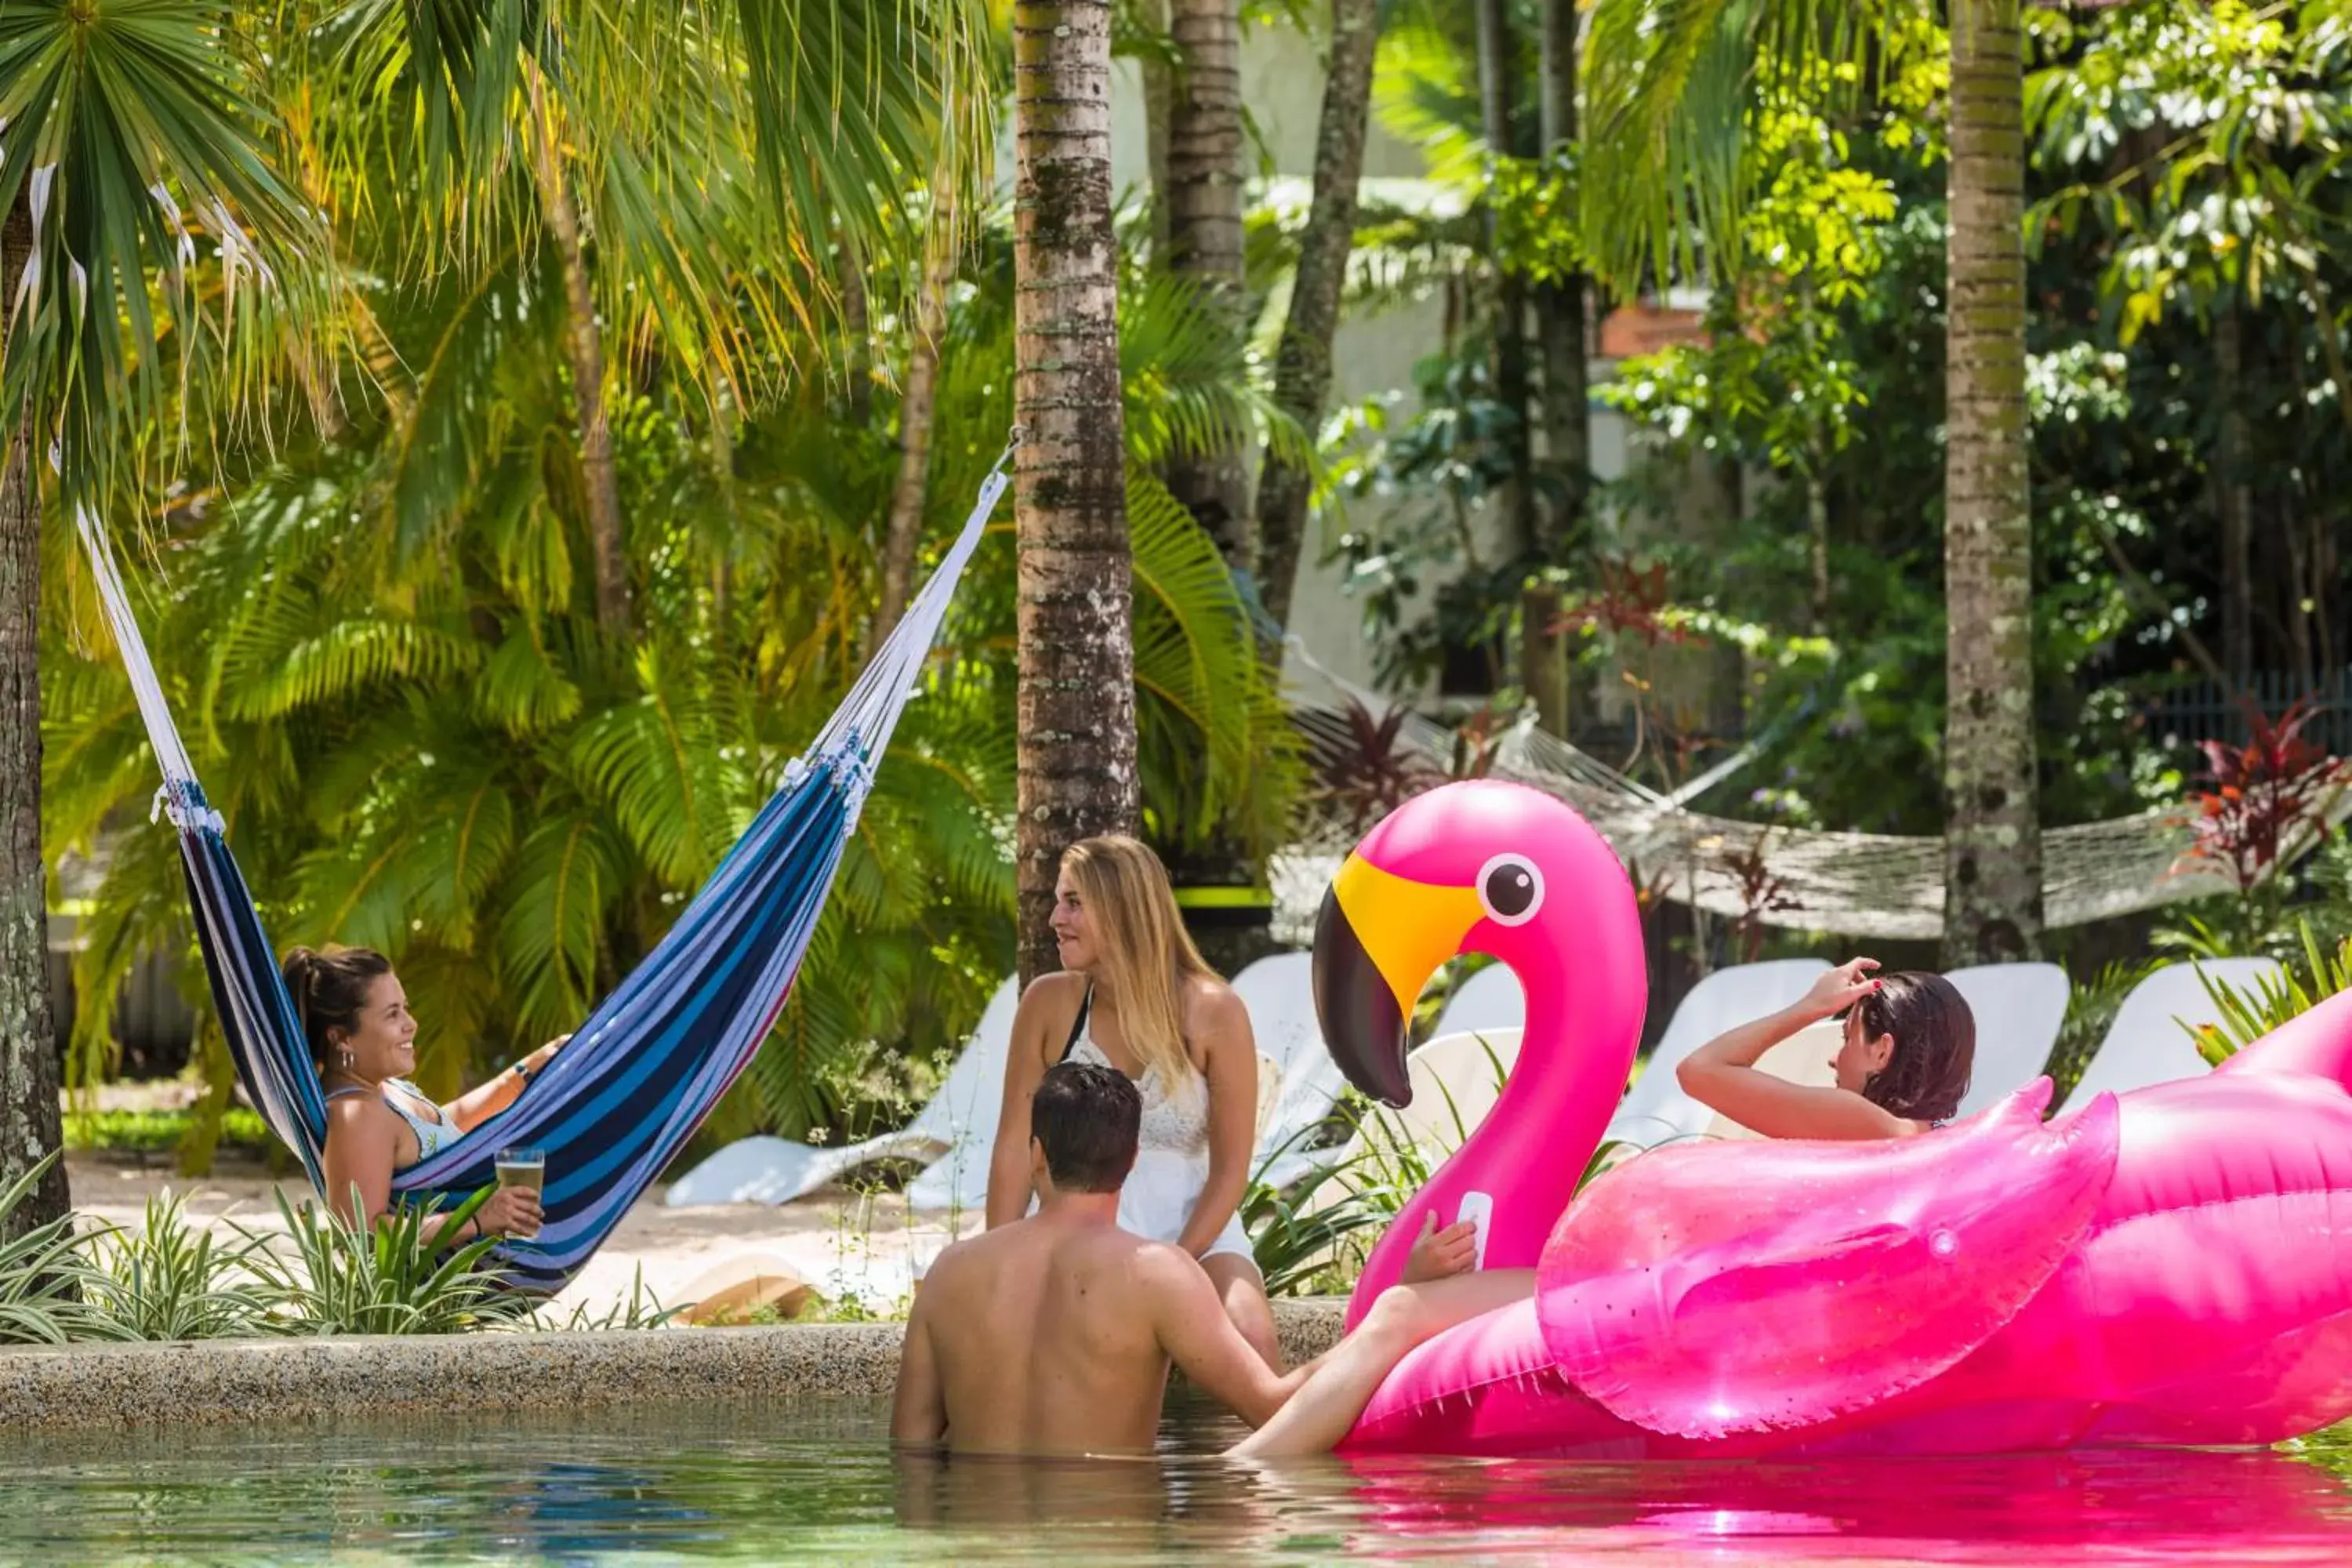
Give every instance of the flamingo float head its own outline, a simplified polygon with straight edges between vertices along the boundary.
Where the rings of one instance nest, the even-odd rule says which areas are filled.
[[[1357,1088],[1395,1107],[1408,1102],[1407,1021],[1422,988],[1441,964],[1459,953],[1490,954],[1514,970],[1528,995],[1527,1057],[1542,1057],[1560,1039],[1598,1043],[1615,1065],[1595,1063],[1597,1072],[1614,1075],[1608,1103],[1629,1065],[1647,991],[1638,916],[1630,880],[1608,844],[1570,807],[1532,788],[1496,780],[1444,785],[1403,804],[1365,836],[1336,875],[1318,918],[1313,961],[1318,1014],[1336,1062]]]

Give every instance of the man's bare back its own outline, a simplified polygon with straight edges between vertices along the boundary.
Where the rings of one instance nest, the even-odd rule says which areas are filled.
[[[897,1443],[946,1446],[954,1452],[1034,1455],[1143,1454],[1152,1450],[1171,1364],[1258,1431],[1233,1452],[1264,1458],[1328,1451],[1353,1423],[1380,1381],[1407,1351],[1443,1328],[1500,1303],[1494,1282],[1476,1277],[1389,1290],[1341,1345],[1316,1362],[1277,1376],[1233,1324],[1208,1275],[1187,1251],[1123,1232],[1117,1224],[1118,1184],[1133,1163],[1140,1102],[1131,1083],[1114,1068],[1066,1062],[1048,1070],[1033,1097],[1032,1170],[1040,1211],[950,1247],[933,1265],[918,1292],[903,1345],[891,1427]]]
[[[1097,1215],[1060,1206],[958,1244],[941,1255],[926,1277],[910,1322],[900,1403],[935,1380],[945,1417],[946,1441],[956,1451],[1041,1454],[1150,1452],[1153,1446],[1171,1360],[1254,1426],[1263,1423],[1300,1378],[1276,1377],[1232,1328],[1205,1274],[1181,1249],[1132,1236]]]

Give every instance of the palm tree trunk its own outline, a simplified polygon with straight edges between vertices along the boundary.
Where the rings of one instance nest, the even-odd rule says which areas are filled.
[[[40,613],[40,514],[28,461],[37,438],[27,411],[9,441],[0,477],[0,1187],[13,1182],[61,1146],[59,1082],[47,970],[46,880],[41,847],[41,756],[38,630]],[[0,232],[0,300],[14,300],[35,237],[22,195]],[[6,1222],[20,1231],[64,1215],[70,1201],[61,1159]]]
[[[1300,245],[1287,314],[1276,354],[1274,398],[1311,436],[1323,419],[1332,374],[1331,353],[1355,228],[1373,65],[1379,36],[1379,0],[1332,0],[1332,37],[1318,128],[1310,210]],[[1269,449],[1261,467],[1258,491],[1261,598],[1274,622],[1286,624],[1312,489],[1307,471]]]
[[[1147,174],[1152,199],[1150,205],[1150,231],[1153,257],[1165,258],[1169,245],[1170,142],[1175,88],[1175,70],[1156,47],[1142,52],[1138,64],[1144,102]],[[1156,39],[1166,38],[1170,32],[1168,0],[1136,0],[1131,14],[1135,25],[1149,31]]]
[[[2031,599],[2032,565],[2026,421],[2022,227],[2024,152],[2019,0],[1955,0],[1950,11],[1951,118],[1947,491],[1948,707],[1945,766],[1948,798],[1944,957],[1947,966],[2032,956],[2039,948],[2042,924],[2042,848],[2038,821]]]
[[[1538,287],[1536,304],[1542,351],[1546,454],[1553,494],[1541,546],[1547,559],[1554,563],[1582,537],[1590,479],[1590,436],[1586,310],[1587,279],[1580,272]],[[1541,138],[1548,153],[1559,153],[1578,137],[1578,0],[1547,0],[1543,16],[1540,80]]]
[[[2222,304],[2214,323],[2213,344],[2219,407],[2215,479],[2221,539],[2222,659],[2233,686],[2241,691],[2249,688],[2253,671],[2252,633],[2252,499],[2246,466],[2247,425],[2243,410],[2242,332],[2238,306],[2232,301]]]
[[[1222,334],[1233,342],[1242,335],[1244,289],[1242,198],[1243,130],[1239,80],[1239,0],[1171,0],[1171,32],[1181,60],[1169,105],[1165,195],[1169,270],[1196,281]],[[1234,430],[1207,451],[1181,454],[1167,466],[1171,490],[1216,542],[1227,563],[1237,572],[1255,574],[1258,544],[1250,509],[1242,433]]]
[[[1494,332],[1495,399],[1515,416],[1508,440],[1509,475],[1502,497],[1509,555],[1535,543],[1529,431],[1529,387],[1525,334],[1526,289],[1518,276],[1496,267]],[[1476,0],[1475,17],[1478,68],[1484,136],[1495,156],[1512,156],[1516,145],[1512,113],[1517,69],[1507,0]],[[1491,258],[1497,232],[1491,212],[1486,224]]]
[[[542,76],[535,65],[527,69],[532,113],[533,174],[543,221],[555,246],[566,295],[566,352],[569,358],[590,529],[598,625],[609,637],[625,637],[632,629],[631,598],[615,465],[604,393],[604,359],[594,300],[585,260],[578,212],[565,179],[558,137]]]
[[[900,468],[893,489],[883,551],[880,594],[868,646],[878,646],[898,621],[907,603],[924,512],[937,385],[940,341],[945,328],[948,297],[954,278],[953,211],[950,197],[943,187],[935,192],[930,247],[918,302],[899,415]]]
[[[1049,922],[1059,854],[1087,835],[1134,830],[1138,809],[1130,562],[1124,508],[1124,444],[1116,314],[1118,255],[1112,223],[1109,87],[1111,9],[1108,0],[1023,0],[1014,12],[1016,153],[1016,418],[1025,430],[1018,458],[1017,875],[1021,920],[1020,972],[1024,981],[1056,966]]]
[[[1541,360],[1547,495],[1535,513],[1537,552],[1547,564],[1561,565],[1583,536],[1590,471],[1589,397],[1585,315],[1586,279],[1579,272],[1536,287],[1535,302]],[[1543,730],[1564,738],[1569,732],[1570,700],[1567,640],[1560,628],[1561,591],[1551,583],[1534,583],[1522,590],[1520,682]],[[1538,52],[1540,137],[1548,156],[1564,150],[1577,136],[1578,48],[1577,0],[1545,0]]]

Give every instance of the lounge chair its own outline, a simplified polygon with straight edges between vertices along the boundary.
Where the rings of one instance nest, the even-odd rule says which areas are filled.
[[[1457,988],[1445,1003],[1432,1036],[1433,1040],[1449,1036],[1523,1028],[1525,1024],[1525,994],[1515,973],[1506,965],[1495,963],[1475,973]]]
[[[2071,984],[2063,968],[2049,963],[2009,963],[1965,967],[1948,972],[1946,976],[1968,1003],[1976,1022],[1976,1053],[1970,1088],[1961,1102],[1958,1114],[1965,1117],[1985,1110],[2042,1074],[2063,1024],[2071,997]]]
[[[954,1184],[963,1180],[966,1164],[975,1166],[980,1192],[984,1194],[989,1147],[995,1129],[1019,990],[1009,977],[992,996],[969,1042],[930,1102],[903,1129],[839,1148],[824,1148],[764,1135],[740,1140],[720,1149],[671,1185],[664,1200],[668,1207],[754,1202],[781,1205],[806,1195],[864,1164],[888,1158],[935,1161],[908,1190],[918,1207],[952,1207]],[[928,1182],[947,1194],[927,1205],[912,1195]]]
[[[1829,965],[1820,959],[1790,959],[1729,966],[1706,975],[1685,996],[1647,1064],[1631,1088],[1604,1134],[1604,1140],[1652,1147],[1671,1138],[1706,1132],[1717,1113],[1683,1092],[1675,1074],[1680,1063],[1698,1047],[1731,1027],[1779,1011],[1800,1000]]]
[[[1307,1170],[1328,1152],[1303,1147],[1312,1129],[1327,1120],[1346,1082],[1324,1042],[1312,993],[1312,955],[1304,952],[1275,954],[1250,964],[1233,979],[1233,986],[1248,1011],[1265,1073],[1269,1068],[1276,1077],[1270,1110],[1261,1121],[1254,1173],[1280,1186]]]
[[[1511,1026],[1440,1035],[1412,1052],[1406,1061],[1412,1098],[1406,1108],[1381,1111],[1433,1164],[1458,1148],[1487,1116],[1519,1054],[1522,1028]]]
[[[2160,1083],[2198,1077],[2209,1070],[2187,1028],[2220,1022],[2220,1012],[2204,982],[2225,983],[2242,994],[2284,972],[2268,958],[2233,958],[2169,964],[2148,975],[2126,996],[2094,1058],[2062,1109],[2074,1110],[2102,1091],[2124,1092]]]

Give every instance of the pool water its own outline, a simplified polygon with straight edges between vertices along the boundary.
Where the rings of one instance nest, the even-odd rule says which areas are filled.
[[[1481,1562],[2188,1563],[2340,1564],[2352,1561],[2352,1427],[2282,1452],[2129,1451],[1962,1460],[1613,1466],[1451,1460],[1323,1461],[1262,1472],[1213,1458],[1242,1429],[1198,1405],[1172,1408],[1158,1458],[1128,1462],[895,1459],[885,1446],[886,1412],[861,1405],[811,1400],[713,1408],[593,1412],[560,1419],[376,1423],[328,1427],[0,1438],[0,1562],[123,1563],[466,1561],[710,1561],[927,1563],[1328,1563],[1376,1558],[1451,1557]]]

